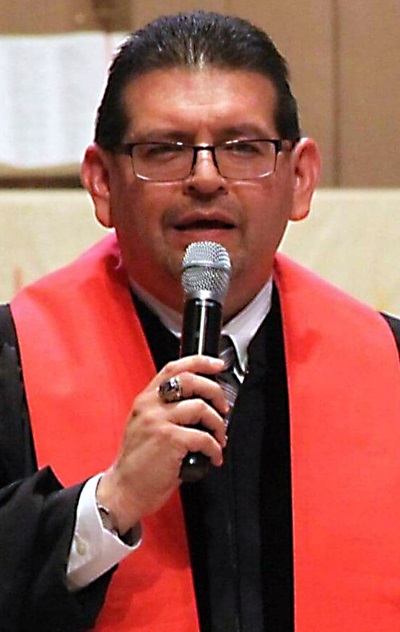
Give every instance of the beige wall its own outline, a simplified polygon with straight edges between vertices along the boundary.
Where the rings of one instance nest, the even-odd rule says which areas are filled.
[[[21,33],[73,31],[97,29],[129,30],[141,25],[160,13],[199,8],[235,13],[252,20],[270,33],[290,62],[294,87],[299,100],[304,133],[316,137],[321,147],[324,161],[323,186],[395,187],[400,185],[400,84],[398,80],[400,63],[400,0],[308,0],[304,2],[289,0],[222,0],[198,1],[170,0],[166,3],[158,0],[35,0],[32,12],[32,0],[2,0],[0,7],[0,32],[17,32]]]

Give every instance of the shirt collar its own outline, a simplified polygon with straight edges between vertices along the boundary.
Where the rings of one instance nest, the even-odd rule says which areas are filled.
[[[234,317],[223,326],[222,333],[229,336],[235,348],[240,366],[243,372],[247,371],[248,351],[248,347],[255,334],[266,316],[269,312],[271,307],[272,287],[273,285],[271,277],[249,304]],[[131,285],[133,290],[142,301],[156,314],[167,329],[178,338],[180,338],[182,325],[182,315],[168,307],[161,302],[148,292],[131,280]]]

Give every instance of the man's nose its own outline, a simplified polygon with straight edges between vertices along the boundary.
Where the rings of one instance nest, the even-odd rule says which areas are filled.
[[[213,193],[220,190],[223,191],[226,189],[226,179],[222,177],[216,164],[213,151],[208,148],[198,150],[191,174],[186,182],[187,187],[202,193]]]

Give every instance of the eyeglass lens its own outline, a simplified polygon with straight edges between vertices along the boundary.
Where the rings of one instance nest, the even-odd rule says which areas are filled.
[[[163,181],[182,180],[187,178],[192,172],[197,161],[199,152],[210,152],[221,176],[232,179],[250,179],[268,175],[274,171],[276,160],[276,149],[274,143],[266,140],[252,141],[228,142],[212,147],[193,146],[176,143],[145,143],[134,145],[132,155],[133,167],[137,176],[148,180]]]

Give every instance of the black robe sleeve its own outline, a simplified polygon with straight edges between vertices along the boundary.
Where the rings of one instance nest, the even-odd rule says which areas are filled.
[[[397,345],[398,350],[400,356],[400,319],[390,315],[383,313],[382,315],[385,319],[391,329]]]
[[[0,322],[0,629],[5,632],[78,632],[92,628],[103,603],[111,573],[106,574],[81,591],[71,594],[66,587],[66,567],[74,528],[76,507],[82,484],[64,490],[49,467],[38,471],[35,456],[18,355],[17,346],[3,340],[10,340],[9,320],[3,328],[5,310],[1,307]]]

